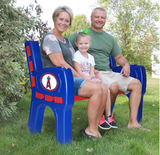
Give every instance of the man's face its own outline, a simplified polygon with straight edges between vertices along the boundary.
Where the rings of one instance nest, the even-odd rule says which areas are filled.
[[[101,10],[97,10],[99,9],[95,10],[91,17],[91,27],[94,29],[98,29],[96,30],[103,29],[104,24],[105,26],[106,20],[106,12]]]

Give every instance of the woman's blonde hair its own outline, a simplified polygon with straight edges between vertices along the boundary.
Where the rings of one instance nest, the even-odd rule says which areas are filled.
[[[55,21],[59,15],[59,13],[63,11],[67,12],[70,16],[70,25],[71,27],[73,17],[73,13],[71,9],[67,6],[60,6],[56,8],[52,15],[52,19],[54,23]]]

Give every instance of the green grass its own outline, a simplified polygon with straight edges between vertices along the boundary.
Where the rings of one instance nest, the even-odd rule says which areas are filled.
[[[113,112],[115,121],[118,126],[118,129],[111,129],[107,131],[100,130],[103,137],[94,141],[83,138],[80,134],[80,129],[84,129],[87,125],[87,115],[86,113],[87,101],[79,101],[75,102],[72,112],[72,144],[67,145],[63,145],[59,144],[56,140],[55,133],[55,128],[54,115],[51,109],[48,106],[45,111],[42,129],[41,133],[36,134],[32,134],[27,128],[29,112],[30,108],[30,100],[31,96],[29,92],[26,98],[21,100],[18,104],[18,109],[16,113],[10,118],[6,121],[0,118],[0,155],[66,155],[159,155],[159,79],[148,78],[147,85],[147,90],[144,96],[143,109],[143,117],[140,123],[143,126],[150,129],[151,132],[144,131],[139,129],[127,129],[129,117],[128,98],[124,95],[119,95],[117,98],[115,107]],[[92,153],[87,151],[88,148],[93,149]]]

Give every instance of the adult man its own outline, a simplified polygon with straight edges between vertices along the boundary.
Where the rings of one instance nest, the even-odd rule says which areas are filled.
[[[137,122],[137,116],[138,108],[140,103],[141,95],[141,84],[138,80],[133,78],[129,76],[130,74],[130,66],[127,61],[121,53],[121,50],[119,46],[114,37],[107,33],[103,31],[103,28],[106,22],[106,19],[107,15],[105,10],[99,7],[93,10],[91,16],[91,27],[89,28],[91,37],[92,43],[88,52],[89,53],[94,56],[96,65],[95,69],[99,70],[99,71],[103,85],[104,84],[110,89],[111,97],[111,104],[114,101],[119,90],[123,91],[125,93],[131,92],[130,97],[129,103],[130,113],[130,117],[128,125],[128,128],[138,128],[142,126]],[[110,68],[109,67],[109,54],[111,54],[115,59],[118,64],[122,66],[121,74],[112,72]],[[69,39],[75,49],[76,49],[75,40],[77,33],[75,33],[69,37]]]

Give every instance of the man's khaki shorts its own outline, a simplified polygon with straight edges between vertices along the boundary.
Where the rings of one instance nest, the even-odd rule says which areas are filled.
[[[128,86],[130,83],[134,78],[130,77],[131,76],[127,77],[124,77],[118,73],[111,71],[99,71],[99,72],[101,79],[102,83],[104,84],[109,88],[112,83],[117,82],[119,85],[119,90],[125,93],[126,94],[127,94],[131,91],[127,91]]]

